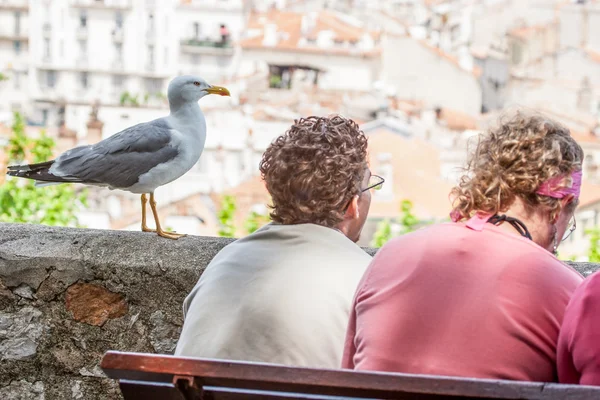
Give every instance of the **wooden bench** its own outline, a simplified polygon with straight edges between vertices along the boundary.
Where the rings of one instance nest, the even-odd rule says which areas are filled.
[[[114,352],[109,350],[102,359],[101,367],[110,378],[118,379],[125,399],[166,400],[216,399],[220,400],[271,399],[329,399],[350,398],[430,400],[469,399],[583,400],[600,399],[600,387],[474,379],[421,375],[364,372],[341,370],[327,370],[287,367],[267,364],[177,357],[164,355]]]

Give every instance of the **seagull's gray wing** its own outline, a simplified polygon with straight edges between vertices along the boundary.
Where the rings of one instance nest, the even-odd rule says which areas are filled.
[[[56,175],[75,182],[98,184],[105,184],[115,188],[128,188],[138,182],[139,177],[156,166],[169,161],[177,156],[178,150],[170,145],[172,128],[165,119],[161,118],[150,122],[138,124],[128,128],[96,144],[74,148],[60,155],[52,167],[52,173]]]

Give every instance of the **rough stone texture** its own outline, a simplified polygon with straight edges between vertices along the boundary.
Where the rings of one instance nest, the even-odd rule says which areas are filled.
[[[160,238],[151,233],[54,228],[36,225],[0,224],[0,399],[120,399],[120,393],[114,381],[105,378],[98,365],[103,354],[109,349],[158,353],[173,353],[182,324],[182,303],[211,258],[232,239],[185,237],[176,241]]]
[[[188,236],[176,241],[160,238],[151,233],[54,228],[36,225],[0,224],[0,399],[121,399],[116,382],[105,378],[98,365],[103,354],[108,350],[161,353],[173,353],[182,326],[182,303],[206,266],[218,251],[233,240],[221,238]],[[576,268],[585,275],[599,268],[593,264],[575,264]],[[374,255],[375,249],[364,249]]]

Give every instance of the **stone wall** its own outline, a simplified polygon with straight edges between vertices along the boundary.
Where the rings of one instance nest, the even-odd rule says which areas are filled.
[[[232,239],[205,237],[186,237],[177,241],[166,240],[155,235],[135,232],[53,228],[35,225],[0,224],[0,399],[120,399],[120,394],[115,381],[104,378],[97,364],[106,350],[117,350],[139,352],[171,353],[175,347],[182,323],[182,303],[211,258]],[[586,275],[598,267],[590,264],[580,264],[576,267]],[[374,249],[365,249],[372,254]]]

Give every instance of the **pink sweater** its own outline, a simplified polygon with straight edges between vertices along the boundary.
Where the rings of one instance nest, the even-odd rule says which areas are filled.
[[[560,324],[570,296],[583,279],[580,274],[531,241],[488,223],[468,227],[463,223],[447,223],[432,226],[392,240],[377,253],[357,289],[347,332],[342,367],[353,369],[531,381],[557,381],[556,350]]]
[[[567,308],[560,333],[558,347],[558,374],[560,383],[567,383],[589,385],[600,385],[600,272],[589,276],[575,292]]]

